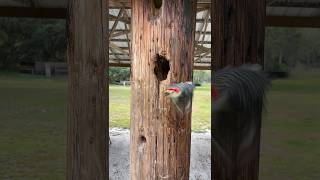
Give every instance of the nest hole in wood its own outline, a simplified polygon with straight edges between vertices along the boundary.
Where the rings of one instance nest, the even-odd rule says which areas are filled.
[[[154,21],[154,20],[158,19],[158,16],[159,18],[161,14],[162,0],[153,0],[152,3],[152,7],[150,9],[149,19],[150,21]]]
[[[156,76],[159,81],[162,81],[167,79],[167,76],[170,70],[170,64],[169,62],[165,57],[158,54],[157,53],[155,61],[155,65],[154,72]]]
[[[141,135],[139,139],[140,141],[140,143],[146,143],[146,137],[142,135]]]
[[[162,6],[162,0],[153,0],[155,8],[158,9],[160,9]]]

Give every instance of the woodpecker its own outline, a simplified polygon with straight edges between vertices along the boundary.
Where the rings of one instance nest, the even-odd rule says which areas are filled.
[[[258,134],[260,130],[260,122],[262,111],[264,108],[265,93],[270,84],[263,72],[261,66],[256,64],[246,64],[239,67],[227,67],[214,73],[211,88],[213,107],[212,106],[213,114],[213,131],[212,133],[213,141],[212,145],[215,152],[225,159],[226,164],[225,164],[228,174],[234,171],[235,166],[243,165],[255,157],[258,147],[254,142],[259,138]],[[236,161],[241,164],[235,164],[234,161]]]
[[[181,114],[184,114],[192,111],[192,105],[193,91],[195,87],[195,85],[191,82],[182,82],[180,83],[172,84],[165,90],[164,94],[169,97],[170,97],[175,106]]]
[[[254,105],[261,104],[263,108],[264,106],[265,89],[269,86],[269,82],[265,75],[263,74],[261,65],[256,64],[246,64],[237,68],[233,68],[229,66],[221,70],[216,72],[213,77],[212,90],[212,96],[214,104],[213,108],[214,112],[229,111],[240,111],[247,112],[256,113],[258,106]]]

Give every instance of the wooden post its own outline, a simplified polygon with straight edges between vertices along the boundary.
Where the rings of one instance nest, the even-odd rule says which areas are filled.
[[[154,179],[160,179],[185,180],[189,179],[190,152],[191,136],[191,113],[182,115],[179,115],[169,98],[164,96],[163,92],[170,83],[174,83],[188,81],[192,80],[193,61],[196,6],[196,0],[181,0],[177,1],[167,0],[137,0],[132,2],[132,73],[131,77],[132,83],[131,126],[131,151],[130,155],[131,171],[131,180]]]
[[[108,13],[107,9],[108,1],[102,0],[71,0],[69,4],[68,24],[68,52],[69,74],[69,96],[68,119],[67,152],[67,180],[106,180],[108,177],[108,97],[108,83],[106,78],[108,67],[108,24],[107,17]]]
[[[212,0],[212,17],[213,21],[212,26],[212,53],[213,57],[212,69],[217,70],[229,65],[233,65],[237,66],[246,63],[258,63],[263,65],[264,53],[265,18],[266,13],[265,0]],[[240,126],[233,123],[229,129],[233,129],[234,136],[226,137],[225,141],[227,153],[231,154],[231,159],[235,168],[231,173],[229,169],[225,169],[225,168],[222,156],[219,152],[212,151],[213,168],[212,177],[216,180],[224,180],[228,179],[237,180],[257,180],[259,175],[259,164],[260,136],[255,138],[254,148],[255,154],[255,159],[248,160],[245,164],[239,165],[237,151],[238,146],[237,143],[237,136],[241,137],[236,130]],[[230,121],[237,122],[236,118],[246,118],[246,117],[226,115],[217,117],[212,113],[212,134],[216,133],[214,122],[221,121],[225,122]],[[257,119],[259,125],[258,129],[261,130],[261,118]],[[219,118],[214,121],[213,120],[215,118]],[[211,107],[215,106],[213,103]]]

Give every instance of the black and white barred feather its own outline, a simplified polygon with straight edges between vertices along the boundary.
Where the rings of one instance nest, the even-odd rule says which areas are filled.
[[[230,174],[235,168],[235,166],[240,166],[253,159],[256,154],[258,147],[253,143],[260,137],[259,135],[261,115],[265,105],[265,93],[270,84],[267,78],[264,74],[260,65],[253,65],[247,64],[239,67],[228,67],[214,73],[212,86],[215,98],[213,100],[213,136],[213,147],[215,152],[219,154],[221,158],[224,158],[227,174]]]
[[[253,114],[260,111],[264,106],[265,92],[268,86],[269,86],[269,82],[267,78],[263,73],[260,65],[249,65],[247,64],[237,68],[228,67],[216,72],[213,77],[213,85],[219,93],[219,97],[217,98],[217,104],[221,98],[224,102],[218,105],[224,105],[228,106],[228,110],[233,111],[239,111],[250,112]],[[214,107],[215,111],[219,110],[219,108],[226,108],[217,106],[218,107]],[[228,104],[222,104],[226,102]]]

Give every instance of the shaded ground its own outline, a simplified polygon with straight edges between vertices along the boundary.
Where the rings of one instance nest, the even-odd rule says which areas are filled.
[[[110,178],[112,180],[129,180],[129,139],[130,135],[128,130],[120,129],[111,129],[110,131],[112,143],[110,147],[110,153],[109,151],[110,159],[110,168],[109,166]],[[210,133],[192,133],[191,157],[190,178],[192,180],[207,180],[211,179],[211,154]]]

